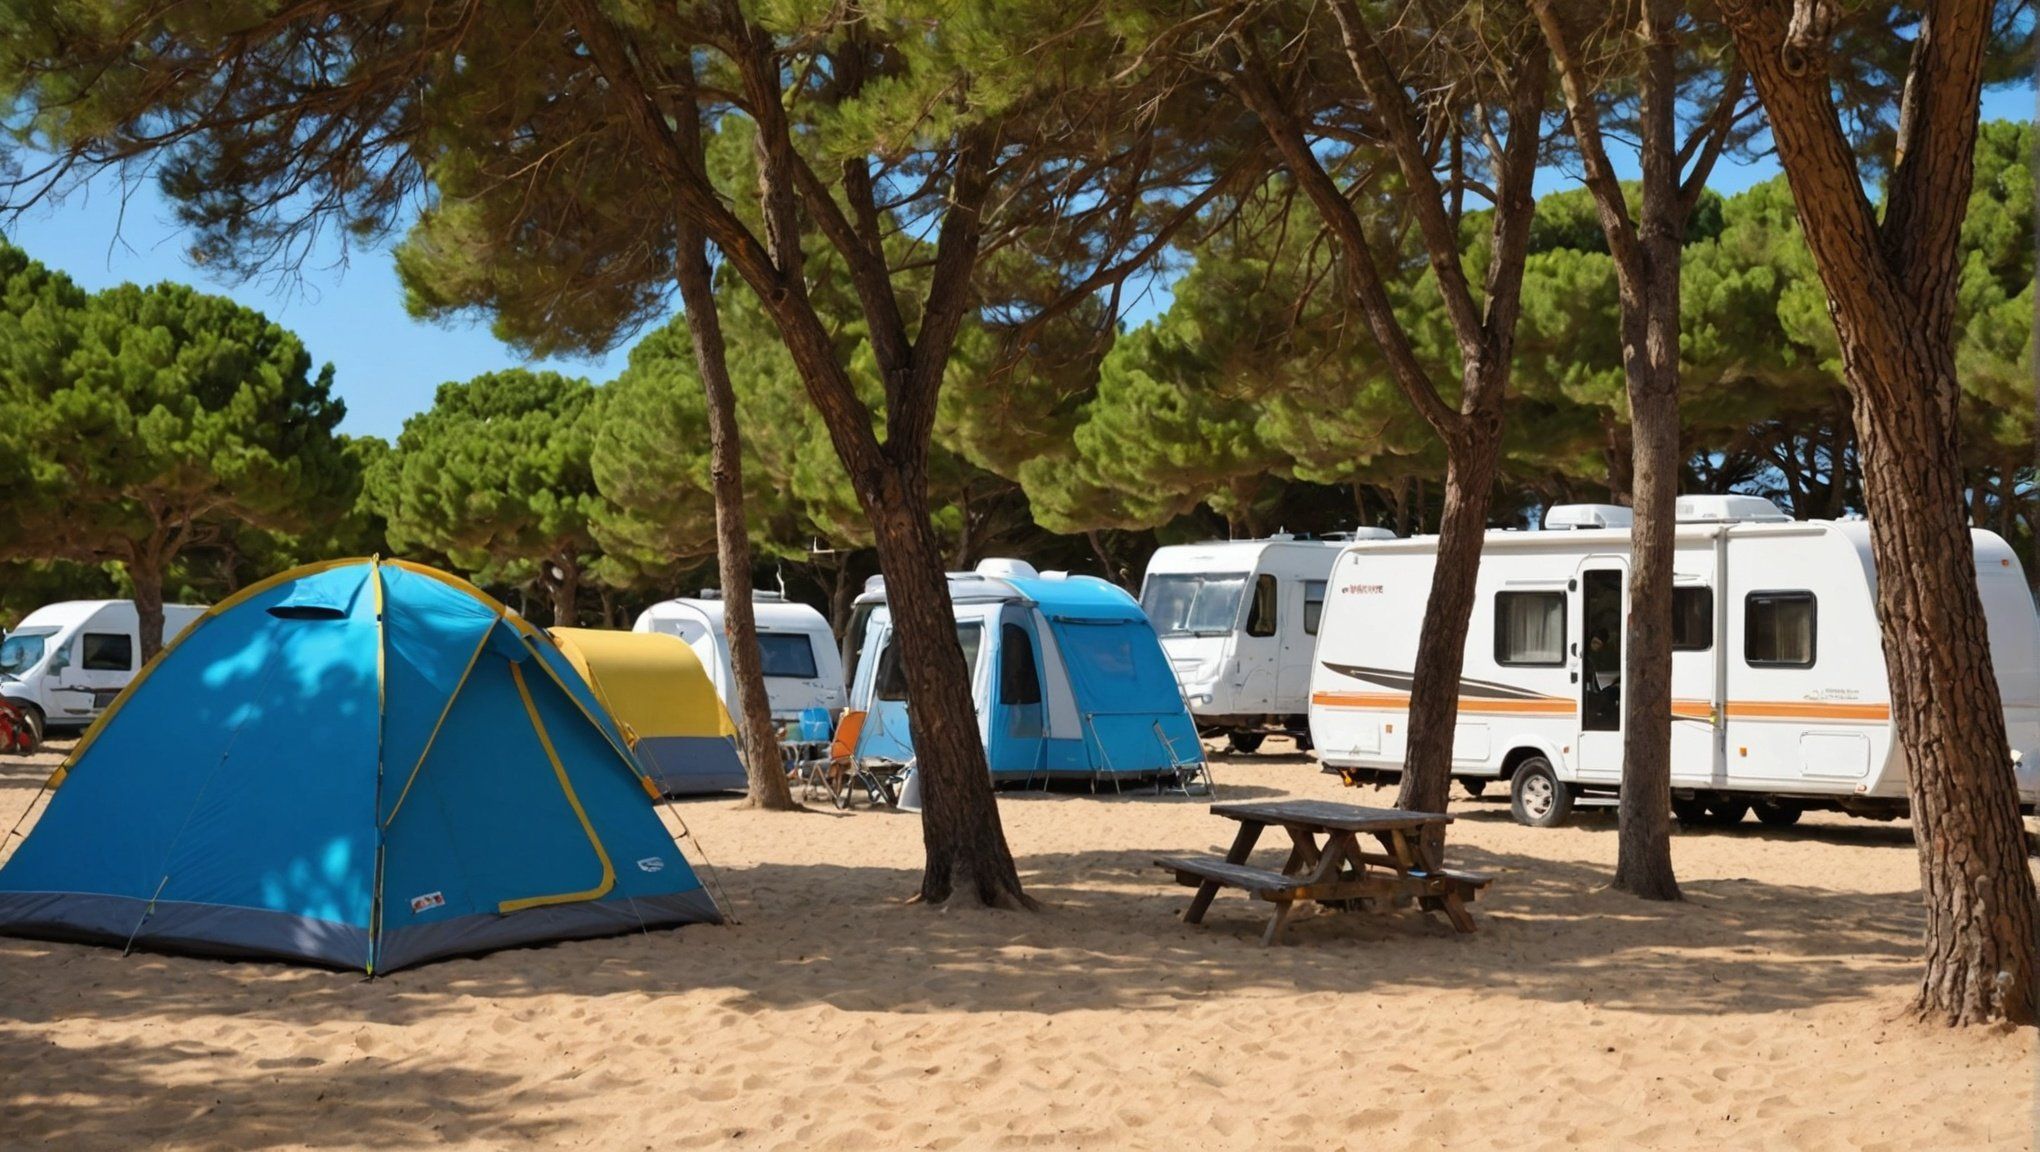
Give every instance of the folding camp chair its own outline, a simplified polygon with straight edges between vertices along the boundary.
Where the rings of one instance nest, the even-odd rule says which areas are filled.
[[[791,732],[792,739],[787,743],[789,781],[801,785],[804,799],[812,798],[818,788],[829,792],[827,775],[833,760],[834,748],[831,718],[827,708],[811,707],[800,712]]]
[[[1174,791],[1185,796],[1213,796],[1215,788],[1201,742],[1194,734],[1192,738],[1196,745],[1194,757],[1185,758],[1179,752],[1175,742],[1168,735],[1160,723],[1156,722],[1152,728],[1171,761],[1172,776],[1156,776],[1156,791],[1158,795],[1166,791]],[[1171,780],[1174,784],[1164,783]]]
[[[845,712],[836,727],[825,757],[814,762],[808,778],[812,786],[819,786],[840,810],[848,807],[855,773],[856,750],[868,713],[855,710]]]
[[[833,749],[829,771],[830,793],[838,808],[847,810],[858,791],[863,791],[870,803],[898,807],[901,786],[910,765],[858,755],[857,749],[871,712],[845,712]]]

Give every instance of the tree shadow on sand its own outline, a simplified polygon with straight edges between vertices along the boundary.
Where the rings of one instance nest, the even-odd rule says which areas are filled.
[[[722,870],[742,924],[583,942],[434,964],[377,979],[259,964],[138,956],[123,960],[115,950],[0,940],[0,985],[10,989],[4,1015],[35,1024],[63,1018],[247,1014],[311,1028],[340,1019],[399,1024],[430,1018],[464,997],[664,995],[712,990],[743,1012],[827,1005],[853,1012],[1151,1011],[1210,997],[1422,988],[1471,995],[1585,1003],[1665,1016],[1783,1012],[1865,997],[1911,979],[1922,922],[1915,900],[1902,894],[1863,894],[1745,878],[1688,882],[1685,904],[1651,904],[1608,890],[1601,868],[1456,845],[1453,864],[1493,873],[1497,881],[1475,908],[1479,932],[1457,936],[1439,918],[1413,912],[1304,914],[1291,924],[1292,946],[1264,950],[1257,942],[1270,907],[1232,892],[1222,894],[1201,928],[1179,920],[1191,894],[1150,863],[1154,856],[1183,850],[1170,845],[1020,857],[1024,882],[1047,907],[1041,914],[908,907],[900,899],[917,885],[917,870],[812,862]],[[39,964],[81,967],[55,991],[34,979]]]
[[[554,1136],[560,1124],[534,1115],[567,1098],[558,1090],[519,1084],[514,1077],[470,1068],[382,1061],[349,1046],[346,1057],[246,1060],[235,1048],[193,1037],[57,1045],[17,1030],[0,1029],[0,1066],[10,1070],[0,1089],[0,1120],[10,1141],[60,1148],[217,1147],[409,1147],[474,1140],[509,1148]],[[497,1109],[477,1101],[494,1100],[516,1088],[519,1107]]]

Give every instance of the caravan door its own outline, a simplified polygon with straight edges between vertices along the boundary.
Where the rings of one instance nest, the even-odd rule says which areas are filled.
[[[1040,655],[1032,630],[1012,615],[1001,622],[993,694],[996,702],[993,745],[998,753],[994,771],[1008,771],[1031,776],[1043,770],[1045,723]]]
[[[1326,596],[1327,581],[1323,579],[1290,580],[1288,592],[1293,610],[1287,613],[1281,631],[1282,644],[1277,680],[1276,712],[1287,714],[1302,714],[1307,708],[1311,670],[1319,624]]]
[[[1274,574],[1263,571],[1255,574],[1246,592],[1243,614],[1233,638],[1234,710],[1242,714],[1259,714],[1275,711],[1280,653],[1283,641],[1279,633],[1281,621],[1280,583]]]
[[[1619,557],[1601,556],[1586,558],[1576,571],[1570,645],[1572,677],[1578,692],[1577,778],[1583,782],[1615,784],[1620,781],[1623,753],[1621,690],[1624,670],[1623,649],[1626,615],[1627,563]]]

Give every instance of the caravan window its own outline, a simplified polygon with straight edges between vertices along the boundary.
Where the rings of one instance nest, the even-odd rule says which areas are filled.
[[[1327,581],[1304,581],[1303,631],[1309,635],[1318,635],[1326,593]]]
[[[763,676],[799,679],[815,679],[818,674],[816,660],[811,640],[806,633],[789,633],[759,632],[758,639],[761,654],[762,672]]]
[[[1003,624],[1000,648],[1000,675],[999,702],[1004,705],[1029,705],[1041,703],[1042,697],[1031,638],[1026,630],[1017,624]]]
[[[881,655],[876,675],[875,694],[878,700],[903,701],[909,699],[898,634],[895,630]],[[957,639],[962,651],[967,675],[974,674],[982,638],[982,626],[979,621],[957,622],[956,629]]]
[[[1745,661],[1752,666],[1811,667],[1816,659],[1817,603],[1811,591],[1763,591],[1750,593],[1746,598],[1745,617]]]
[[[1256,579],[1254,596],[1246,627],[1247,635],[1258,637],[1273,636],[1277,630],[1278,616],[1277,606],[1278,588],[1275,576],[1263,574]]]
[[[133,667],[133,638],[127,634],[87,633],[82,636],[82,668],[86,670],[113,671],[131,671]]]
[[[869,620],[877,606],[874,602],[854,605],[848,627],[844,634],[843,649],[841,654],[844,667],[844,681],[847,685],[856,683],[856,675],[867,638],[867,628]]]
[[[1673,629],[1672,647],[1674,651],[1704,651],[1712,648],[1713,632],[1713,597],[1711,589],[1699,587],[1677,587],[1672,593]]]
[[[1143,591],[1142,607],[1160,635],[1221,635],[1232,632],[1236,624],[1247,578],[1245,573],[1227,574],[1164,574],[1150,576]]]
[[[1561,666],[1564,662],[1564,639],[1566,627],[1565,593],[1557,591],[1504,591],[1496,593],[1494,651],[1497,664],[1515,666]]]

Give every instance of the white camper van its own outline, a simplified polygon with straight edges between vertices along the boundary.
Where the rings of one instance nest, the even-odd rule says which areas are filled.
[[[1734,823],[1753,807],[1766,823],[1789,824],[1810,807],[1888,819],[1907,811],[1905,764],[1894,734],[1875,603],[1869,529],[1864,521],[1793,522],[1760,497],[1696,496],[1679,499],[1675,554],[1672,759],[1673,810],[1684,823]],[[1561,823],[1581,795],[1614,795],[1622,768],[1622,650],[1630,553],[1628,509],[1578,504],[1551,508],[1540,532],[1492,531],[1486,535],[1460,682],[1452,774],[1476,792],[1489,780],[1508,780],[1516,819],[1538,827]],[[1324,763],[1359,773],[1399,771],[1404,756],[1410,681],[1438,540],[1427,538],[1353,545],[1333,571],[1312,680],[1311,728]],[[2000,536],[1973,531],[1980,585],[2022,806],[2040,802],[2040,629],[2018,560]]]
[[[0,644],[0,695],[22,707],[39,737],[46,730],[78,729],[89,725],[134,677],[141,665],[137,611],[131,601],[100,600],[60,602],[35,609]],[[204,613],[204,606],[164,605],[163,641],[167,645]]]
[[[786,600],[779,592],[753,591],[753,604],[771,715],[777,721],[794,721],[806,708],[821,707],[834,712],[844,707],[846,696],[840,655],[827,619],[807,604]],[[724,623],[724,604],[716,590],[704,590],[699,597],[663,601],[643,611],[632,626],[635,632],[663,632],[680,637],[694,647],[726,707],[735,713],[733,677]]]
[[[1292,734],[1302,749],[1310,746],[1306,718],[1311,665],[1329,573],[1347,539],[1393,538],[1391,531],[1368,529],[1339,539],[1299,540],[1289,536],[1162,547],[1149,559],[1140,599],[1163,644],[1201,733],[1227,735],[1235,752],[1253,753],[1270,731]]]

